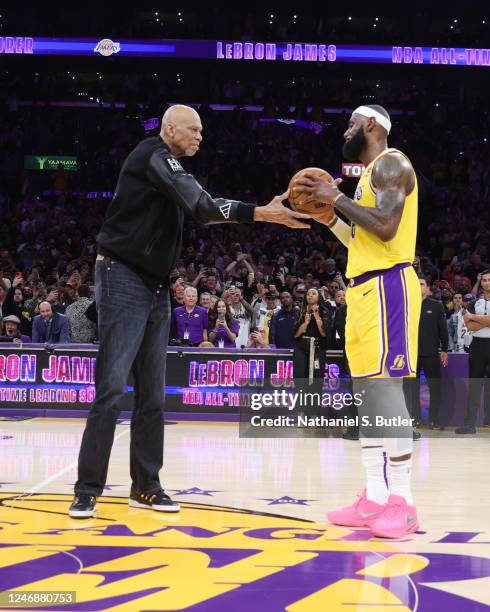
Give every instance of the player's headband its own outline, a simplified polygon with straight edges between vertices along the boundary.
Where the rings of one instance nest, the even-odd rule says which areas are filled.
[[[354,110],[352,114],[359,114],[368,118],[374,117],[379,125],[380,125],[389,133],[391,129],[391,121],[383,115],[374,109],[366,106],[360,106]]]

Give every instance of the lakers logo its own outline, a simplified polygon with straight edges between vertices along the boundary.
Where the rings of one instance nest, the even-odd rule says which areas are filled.
[[[433,552],[413,554],[408,543],[375,540],[367,529],[355,530],[272,515],[265,515],[231,508],[187,503],[180,515],[174,516],[128,508],[127,499],[100,497],[98,517],[81,522],[72,520],[65,513],[72,496],[40,494],[23,498],[13,494],[2,494],[0,498],[0,591],[75,591],[76,603],[57,606],[57,610],[120,611],[202,609],[220,611],[261,609],[266,600],[266,609],[308,612],[312,610],[377,609],[386,606],[398,610],[436,610],[442,607],[463,612],[478,610],[479,601],[464,584],[473,579],[490,579],[490,559],[459,554],[444,554],[444,544],[453,543],[451,550],[474,537],[474,533],[447,533],[436,542],[433,535],[412,535],[420,551],[425,545]]]
[[[360,199],[361,201],[363,191],[363,187],[361,184],[356,190],[355,195],[355,199],[359,201]]]
[[[405,360],[405,356],[400,354],[395,357],[395,358],[391,367],[390,366],[390,370],[401,370],[405,368],[406,361]]]
[[[94,47],[94,52],[101,54],[103,56],[109,56],[120,51],[120,42],[115,42],[110,39],[106,38],[99,41],[95,48]]]

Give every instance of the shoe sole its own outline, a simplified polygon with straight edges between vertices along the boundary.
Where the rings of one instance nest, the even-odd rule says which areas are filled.
[[[92,510],[87,511],[77,510],[69,510],[68,515],[72,518],[90,518],[94,517],[96,513],[97,507],[96,507]]]
[[[419,524],[417,523],[408,529],[402,532],[386,534],[384,534],[375,530],[371,529],[373,536],[381,538],[390,539],[398,539],[415,532],[419,529]]]
[[[129,499],[129,506],[136,508],[151,510],[161,512],[180,512],[180,506],[163,506],[149,505],[143,504],[133,499]]]

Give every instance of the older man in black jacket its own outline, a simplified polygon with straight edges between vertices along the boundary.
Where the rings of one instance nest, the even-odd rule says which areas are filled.
[[[124,162],[113,199],[98,237],[95,283],[100,345],[96,366],[96,399],[90,411],[80,449],[78,477],[69,515],[76,518],[86,518],[95,515],[96,499],[104,489],[117,419],[130,372],[134,377],[135,403],[131,425],[130,470],[132,484],[129,502],[131,506],[170,512],[179,511],[179,506],[166,495],[160,484],[159,474],[163,461],[163,414],[166,352],[170,320],[169,276],[181,251],[184,220],[186,214],[203,223],[268,221],[298,228],[308,228],[304,221],[308,216],[288,210],[281,202],[288,195],[277,196],[268,205],[260,207],[230,199],[213,199],[181,165],[177,158],[196,155],[202,140],[202,126],[198,113],[189,107],[176,105],[165,111],[159,136],[148,138],[139,143]]]

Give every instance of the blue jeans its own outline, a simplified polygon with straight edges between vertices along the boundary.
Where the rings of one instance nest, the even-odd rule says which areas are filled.
[[[133,490],[154,492],[160,489],[159,473],[163,463],[163,420],[166,353],[171,313],[170,299],[168,289],[162,287],[156,292],[151,291],[139,276],[119,261],[105,257],[96,261],[95,276],[95,288],[100,346],[97,358],[95,376],[96,398],[89,413],[79,453],[78,480],[75,485],[75,492],[98,496],[102,494],[106,481],[110,454],[113,443],[115,429],[130,372],[134,377],[135,401],[131,422],[130,471]]]

